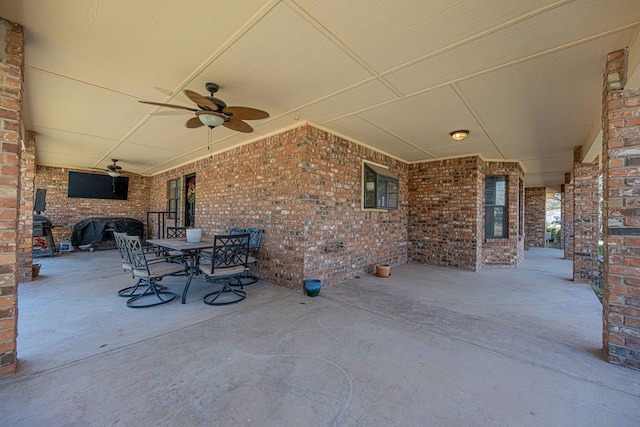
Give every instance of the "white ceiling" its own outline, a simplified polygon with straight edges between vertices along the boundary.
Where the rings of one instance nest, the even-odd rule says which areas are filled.
[[[639,44],[640,8],[639,0],[257,0],[0,0],[0,16],[25,26],[25,127],[37,132],[37,164],[79,168],[104,168],[114,157],[125,170],[149,176],[306,121],[411,163],[478,153],[488,160],[519,160],[526,171],[526,186],[558,187],[572,167],[573,146],[590,147],[599,131],[602,79],[607,52]],[[247,135],[222,127],[211,130],[211,150],[208,128],[187,129],[184,125],[190,114],[140,103],[138,99],[195,107],[182,92],[186,88],[207,96],[205,82],[219,83],[218,96],[229,105],[254,107],[270,112],[270,118],[248,122],[256,131]],[[471,130],[468,140],[454,144],[448,133],[459,128]]]

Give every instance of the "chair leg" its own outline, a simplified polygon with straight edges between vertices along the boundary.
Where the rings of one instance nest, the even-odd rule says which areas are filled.
[[[141,286],[146,286],[146,284],[141,284],[142,280],[140,277],[135,284],[135,285],[123,288],[118,291],[118,296],[121,297],[129,297],[129,298],[140,295],[135,293]]]
[[[253,274],[248,270],[248,269],[244,271],[242,275],[235,278],[236,279],[236,283],[230,283],[230,286],[245,286],[253,284],[259,281],[260,279],[257,275]]]
[[[132,308],[144,308],[151,307],[167,303],[173,301],[177,296],[177,294],[173,292],[165,291],[166,288],[158,286],[155,282],[152,281],[145,284],[146,288],[143,292],[128,299],[126,302],[127,307]],[[135,302],[140,300],[145,297],[151,297],[154,296],[158,301],[153,300],[153,302],[145,304],[135,304]],[[164,299],[163,296],[167,296]]]
[[[234,289],[230,287],[229,279],[223,279],[223,284],[222,288],[214,292],[208,294],[203,297],[203,302],[208,305],[216,306],[227,305],[237,303],[245,299],[246,297],[246,292],[242,290]],[[219,302],[217,299],[226,293],[230,293],[236,296],[237,298],[230,300],[226,298],[222,298]],[[240,284],[241,289],[242,289],[242,284]]]
[[[146,283],[142,283],[143,279],[139,278],[135,285],[123,288],[118,291],[118,296],[121,297],[131,298],[137,296],[142,294],[140,293],[136,293],[137,290],[142,287],[146,287],[147,285]],[[158,287],[159,290],[164,290],[167,288],[163,287]]]

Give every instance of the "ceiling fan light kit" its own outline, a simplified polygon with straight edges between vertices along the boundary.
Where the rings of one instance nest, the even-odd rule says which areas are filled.
[[[225,122],[225,118],[223,114],[212,112],[208,112],[200,111],[196,113],[201,123],[208,127],[213,128],[217,127],[221,125]]]
[[[186,122],[186,128],[196,128],[204,125],[212,129],[221,125],[235,131],[246,133],[253,133],[253,128],[243,120],[254,120],[268,118],[269,114],[262,110],[247,107],[235,106],[227,106],[225,102],[220,99],[213,96],[218,90],[219,86],[214,83],[206,83],[206,89],[210,92],[210,96],[204,96],[190,90],[183,91],[187,97],[197,105],[198,109],[177,105],[153,102],[149,101],[139,101],[139,102],[152,105],[185,110],[194,112],[197,115]]]
[[[467,138],[469,134],[469,130],[456,130],[452,132],[451,131],[450,135],[453,140],[458,142],[463,140]]]

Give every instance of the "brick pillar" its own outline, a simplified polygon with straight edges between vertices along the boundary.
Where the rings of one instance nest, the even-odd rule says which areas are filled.
[[[560,206],[561,212],[561,216],[560,216],[562,225],[564,222],[565,214],[565,203],[564,203],[566,195],[565,194],[565,184],[561,184],[561,201]],[[565,245],[564,238],[565,234],[564,225],[560,227],[559,237],[560,243],[560,248],[564,250]]]
[[[626,49],[608,54],[603,97],[603,196],[604,273],[603,282],[603,351],[608,361],[640,369],[640,90],[636,88],[623,88],[625,83],[626,63]]]
[[[545,247],[546,217],[546,187],[530,187],[525,189],[525,250],[531,247]]]
[[[562,219],[562,225],[564,242],[563,246],[564,250],[564,259],[573,259],[574,249],[573,242],[574,244],[574,235],[573,231],[574,223],[574,190],[570,172],[565,175],[564,191],[562,202],[564,210],[564,215]]]
[[[22,111],[22,93],[24,40],[22,27],[0,18],[0,39],[4,39],[4,50],[0,50],[0,225],[0,294],[0,376],[15,372],[17,361],[16,345],[17,329],[17,236],[18,228],[20,151]]]
[[[33,258],[32,254],[33,228],[34,189],[35,173],[35,140],[36,136],[35,132],[27,132],[25,144],[21,147],[20,160],[20,208],[18,222],[18,280],[19,282],[32,280],[32,266]]]
[[[573,217],[573,246],[574,250],[573,257],[573,280],[577,282],[595,283],[598,277],[598,247],[599,225],[598,210],[599,194],[598,181],[599,165],[595,163],[581,163],[581,147],[575,147],[574,152],[573,177],[573,196],[574,202]]]

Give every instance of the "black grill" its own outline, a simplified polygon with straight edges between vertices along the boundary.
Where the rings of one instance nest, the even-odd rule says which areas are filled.
[[[52,224],[50,220],[46,217],[41,215],[34,215],[33,224],[33,237],[42,237],[47,235],[51,233],[51,228]]]
[[[39,249],[33,251],[33,256],[52,256],[57,252],[52,233],[52,222],[47,217],[40,215],[34,215],[33,220],[33,237],[45,238],[46,246],[38,245]]]

